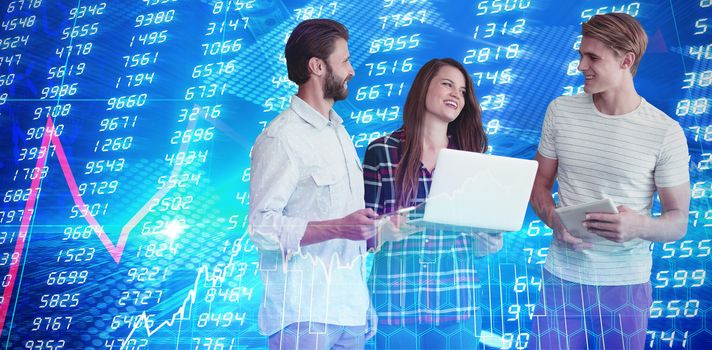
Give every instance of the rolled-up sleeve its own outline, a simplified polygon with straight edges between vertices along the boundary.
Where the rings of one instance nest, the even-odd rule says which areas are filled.
[[[289,148],[279,138],[263,135],[258,140],[253,148],[250,175],[249,233],[252,241],[259,250],[282,250],[284,255],[290,256],[300,251],[300,242],[304,235],[308,223],[306,219],[284,215],[285,209],[291,196],[297,188],[299,177],[299,169],[290,156]]]

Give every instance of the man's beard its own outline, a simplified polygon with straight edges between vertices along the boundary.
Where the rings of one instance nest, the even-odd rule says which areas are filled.
[[[325,100],[330,98],[335,101],[347,99],[346,98],[348,94],[348,89],[344,87],[345,80],[341,80],[335,75],[334,75],[330,65],[326,64],[326,75],[325,84],[323,88],[323,93]]]

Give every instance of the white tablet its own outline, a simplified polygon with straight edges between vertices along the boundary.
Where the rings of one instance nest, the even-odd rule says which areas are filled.
[[[555,212],[558,216],[561,222],[572,235],[580,238],[591,234],[582,224],[587,213],[619,213],[615,205],[611,199],[606,198],[597,201],[570,206],[556,208]]]

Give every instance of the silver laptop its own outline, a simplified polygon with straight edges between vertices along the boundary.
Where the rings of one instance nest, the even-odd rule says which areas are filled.
[[[411,220],[408,224],[457,231],[504,232],[519,231],[522,226],[538,165],[537,161],[490,155],[473,152],[443,149],[438,156],[428,197],[425,203],[423,218]]]

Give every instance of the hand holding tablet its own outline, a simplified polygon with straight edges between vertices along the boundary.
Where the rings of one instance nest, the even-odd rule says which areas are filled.
[[[580,238],[594,235],[586,229],[581,223],[586,219],[586,213],[608,213],[615,214],[619,212],[611,199],[606,198],[597,201],[570,206],[556,208],[555,212],[561,222],[571,235]]]
[[[423,229],[407,224],[408,220],[407,214],[412,211],[418,208],[415,206],[410,207],[402,208],[396,211],[380,215],[377,219],[377,232],[378,240],[380,244],[391,241],[399,241],[404,239],[411,234],[422,230]]]

